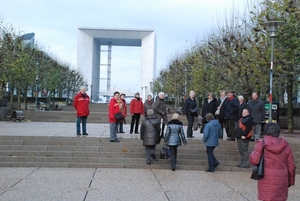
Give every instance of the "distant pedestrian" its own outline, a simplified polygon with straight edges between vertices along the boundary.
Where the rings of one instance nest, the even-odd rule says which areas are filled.
[[[157,97],[155,102],[154,103],[152,108],[153,108],[155,115],[155,116],[161,120],[161,133],[160,135],[162,139],[164,136],[164,132],[165,124],[166,124],[168,120],[167,113],[167,109],[165,101],[165,96],[163,92],[160,92]]]
[[[168,122],[164,140],[167,145],[169,146],[170,152],[171,163],[172,171],[175,171],[177,164],[177,147],[180,146],[182,141],[186,146],[187,143],[184,132],[183,127],[183,125],[181,121],[179,121],[179,115],[178,113],[174,113],[172,117],[171,121]]]
[[[244,98],[241,94],[239,97],[238,95],[239,105],[239,119],[243,117],[242,114],[244,108],[247,108],[247,103],[244,102]]]
[[[254,133],[252,137],[252,139],[256,140],[260,139],[261,131],[261,126],[262,124],[265,120],[265,108],[264,103],[259,97],[257,92],[253,92],[252,95],[252,100],[249,101],[247,106],[251,115],[252,115],[255,128],[254,129]]]
[[[143,121],[141,125],[140,132],[140,139],[143,140],[143,146],[145,146],[146,158],[146,162],[149,166],[151,163],[151,156],[153,160],[156,160],[155,149],[156,151],[156,145],[160,143],[160,120],[155,117],[153,109],[149,109],[147,112],[147,115]]]
[[[195,99],[195,93],[194,91],[190,91],[189,96],[186,100],[185,102],[183,111],[188,121],[187,132],[187,138],[194,138],[193,133],[193,124],[196,117],[198,117],[198,110],[197,103]]]
[[[122,115],[124,119],[119,122],[119,126],[118,133],[125,133],[123,129],[123,125],[126,117],[127,117],[127,106],[125,98],[126,96],[123,92],[120,96],[120,98],[122,105]]]
[[[295,185],[295,161],[293,155],[292,150],[288,142],[284,139],[279,137],[280,131],[280,126],[276,123],[267,123],[264,127],[264,132],[265,136],[263,140],[256,140],[254,150],[250,156],[250,163],[254,165],[258,165],[262,152],[264,148],[263,156],[264,154],[264,177],[257,181],[258,194],[258,199],[266,201],[284,201],[288,199],[288,187]]]
[[[210,113],[208,113],[205,117],[208,123],[206,125],[204,129],[203,140],[206,146],[206,151],[208,159],[209,168],[205,171],[208,172],[214,172],[215,168],[219,165],[219,162],[215,157],[213,153],[213,151],[215,148],[219,143],[218,141],[220,136],[222,135],[221,126],[219,123],[219,121],[215,119],[214,115]]]
[[[86,136],[89,134],[86,132],[86,128],[87,118],[89,114],[89,105],[90,99],[88,95],[87,93],[86,95],[86,88],[83,86],[80,87],[80,92],[76,95],[74,99],[73,104],[77,112],[77,120],[76,127],[77,135],[81,135],[80,128],[80,124],[82,124],[82,135]]]
[[[113,99],[112,97],[109,103],[109,114],[110,132],[110,142],[119,142],[119,140],[117,136],[117,131],[119,122],[118,121],[116,117],[117,112],[118,113],[122,113],[122,103],[120,99],[120,93],[116,91],[114,94]]]
[[[237,165],[240,168],[249,168],[249,155],[248,150],[249,146],[249,142],[251,138],[252,134],[253,121],[252,117],[249,113],[249,110],[246,108],[244,108],[242,112],[242,117],[239,119],[237,127],[235,132],[235,136],[237,139],[237,143],[239,152],[241,156],[241,163]]]
[[[132,116],[131,121],[130,130],[130,134],[132,134],[134,129],[135,134],[139,134],[138,130],[140,117],[142,115],[144,115],[144,106],[141,98],[139,93],[136,93],[134,99],[131,100],[130,105],[130,112]]]
[[[206,115],[206,114],[210,113],[214,115],[217,109],[218,105],[217,99],[213,97],[213,93],[211,92],[210,91],[207,95],[207,97],[204,101],[204,103],[202,109],[202,117],[205,117]],[[207,122],[206,118],[203,118],[203,128],[205,128],[205,125]]]
[[[147,112],[150,108],[151,110],[153,106],[153,101],[154,103],[152,96],[153,95],[148,95],[147,98],[147,100],[145,100],[144,105],[144,113],[146,118],[147,114]]]
[[[236,97],[235,99],[234,92],[235,91],[229,90],[227,92],[227,99],[225,103],[225,127],[227,135],[227,141],[235,141],[235,134],[234,136],[236,125],[238,120],[239,114],[239,102]]]

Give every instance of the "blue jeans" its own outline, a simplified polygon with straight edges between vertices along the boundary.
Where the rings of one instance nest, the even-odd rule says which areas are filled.
[[[171,165],[172,169],[176,169],[177,161],[177,147],[179,146],[169,146],[170,151]]]
[[[110,140],[117,140],[118,139],[117,135],[117,131],[118,127],[119,124],[115,122],[110,122]]]
[[[80,123],[82,123],[82,132],[85,133],[86,133],[86,128],[87,116],[77,116],[77,121],[76,126],[77,134],[80,134],[80,129],[81,131],[80,127]]]
[[[207,170],[214,171],[215,166],[219,164],[219,162],[215,157],[213,153],[213,151],[215,147],[213,146],[206,146],[206,151],[208,159],[209,169]]]
[[[124,132],[123,127],[123,122],[120,122],[118,128],[119,126],[118,132],[120,133]]]

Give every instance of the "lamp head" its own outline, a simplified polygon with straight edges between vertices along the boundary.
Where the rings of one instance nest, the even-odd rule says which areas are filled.
[[[278,32],[278,27],[286,23],[282,21],[269,21],[265,22],[261,25],[265,27],[270,34],[270,37],[275,37],[276,35],[277,30]]]

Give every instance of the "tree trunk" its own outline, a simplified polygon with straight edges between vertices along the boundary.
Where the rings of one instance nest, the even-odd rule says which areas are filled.
[[[21,109],[21,91],[19,85],[17,88],[17,109]]]
[[[293,75],[289,75],[288,77],[286,90],[287,90],[288,99],[288,103],[287,108],[288,108],[287,115],[288,127],[288,131],[289,133],[293,133],[293,106],[292,102],[293,92]]]
[[[27,110],[27,91],[28,87],[26,86],[24,89],[24,109]]]
[[[13,99],[14,95],[14,88],[11,84],[10,86],[10,105],[11,109],[14,109]]]

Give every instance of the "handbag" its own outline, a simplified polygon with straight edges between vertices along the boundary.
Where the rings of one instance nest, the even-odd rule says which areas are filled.
[[[121,112],[119,112],[114,115],[117,121],[118,122],[124,119],[123,114],[122,116]]]
[[[197,106],[193,109],[189,109],[191,113],[196,113],[198,111],[198,107]]]
[[[168,147],[167,148],[166,144],[164,144],[161,149],[160,152],[160,159],[168,159],[170,156],[170,151]]]
[[[260,160],[258,164],[253,167],[253,170],[251,175],[251,179],[258,180],[264,177],[264,142],[263,140],[262,154],[260,158]]]
[[[215,116],[219,116],[220,114],[220,109],[217,109],[215,112]],[[222,103],[223,105],[224,100],[223,100],[219,106],[221,109]]]

